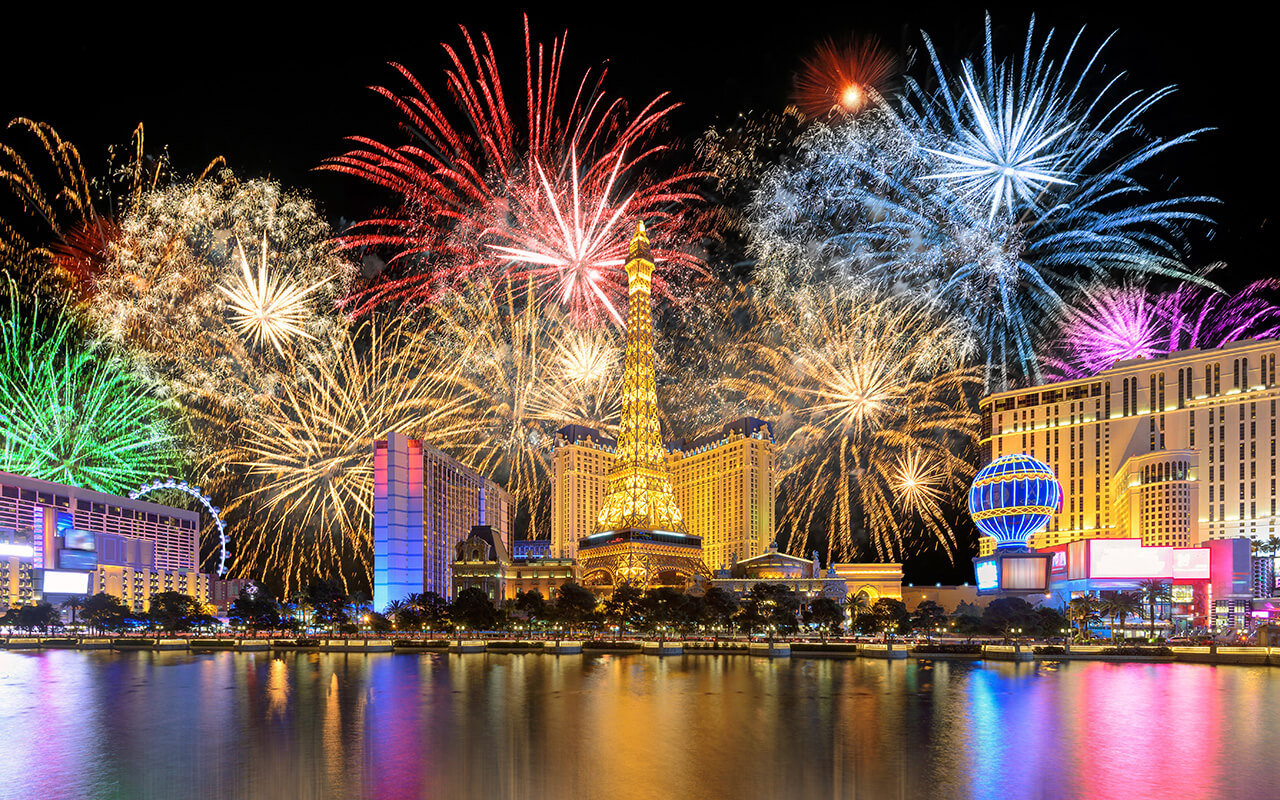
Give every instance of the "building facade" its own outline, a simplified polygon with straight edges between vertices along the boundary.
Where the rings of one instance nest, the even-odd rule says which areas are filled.
[[[1280,344],[1277,340],[1243,340],[1215,350],[1190,350],[1153,359],[1124,361],[1095,376],[993,394],[980,401],[982,428],[980,444],[986,461],[1013,453],[1025,453],[1050,464],[1065,490],[1063,507],[1044,531],[1031,536],[1030,546],[1038,550],[1088,538],[1139,538],[1147,545],[1195,546],[1212,539],[1247,537],[1265,539],[1276,532],[1277,404],[1280,394],[1275,361]],[[987,537],[980,540],[980,554],[989,556],[995,543]]]
[[[489,526],[477,525],[469,536],[457,544],[455,562],[451,565],[452,583],[452,598],[465,589],[475,587],[484,592],[496,606],[513,599],[521,592],[537,591],[546,600],[553,599],[558,588],[568,582],[579,582],[582,574],[574,560],[532,555],[510,555],[502,538]],[[538,548],[518,547],[518,551],[529,553],[537,552]]]
[[[668,444],[668,461],[672,474],[676,501],[684,514],[688,532],[702,537],[704,562],[712,569],[719,569],[736,560],[750,559],[765,554],[774,538],[774,516],[776,493],[774,459],[774,439],[771,423],[751,417],[743,417],[725,424],[718,432],[690,441],[680,440]]]
[[[135,610],[145,611],[150,593],[168,590],[181,591],[208,602],[209,577],[199,572],[200,514],[192,511],[16,475],[0,472],[0,603],[14,608],[44,599],[51,601],[103,591],[121,598]]]
[[[402,600],[410,593],[430,591],[445,597],[450,595],[456,546],[478,525],[488,525],[509,548],[514,517],[514,498],[505,489],[449,456],[417,440],[392,432],[385,439],[374,442],[375,468],[374,497],[375,608],[382,609],[393,600]]]
[[[746,559],[765,553],[774,537],[776,488],[775,447],[771,423],[745,416],[724,425],[719,431],[693,440],[669,441],[666,446],[673,493],[689,533],[703,537],[703,560],[711,570],[725,567],[736,559]],[[561,557],[576,558],[578,540],[593,533],[603,502],[608,473],[613,464],[615,442],[588,426],[570,425],[556,432],[552,457],[551,553]]]
[[[770,543],[763,553],[733,563],[727,568],[718,569],[710,583],[711,587],[723,589],[741,599],[758,583],[786,586],[795,592],[802,603],[807,604],[820,597],[826,597],[843,604],[850,595],[863,594],[869,605],[880,599],[901,599],[903,572],[899,563],[833,563],[823,570],[816,552],[810,560],[779,552],[776,543]]]

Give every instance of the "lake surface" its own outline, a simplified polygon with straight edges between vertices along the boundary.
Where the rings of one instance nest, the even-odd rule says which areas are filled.
[[[0,798],[544,798],[1161,798],[1227,798],[1280,796],[1280,670],[1237,666],[1089,663],[1018,664],[801,658],[769,660],[733,655],[680,656],[495,654],[437,655],[364,654],[124,653],[52,651],[40,653],[0,652]]]

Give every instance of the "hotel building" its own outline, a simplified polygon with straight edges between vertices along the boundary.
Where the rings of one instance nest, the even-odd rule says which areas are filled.
[[[475,525],[488,525],[509,549],[514,518],[514,498],[505,489],[449,456],[412,438],[394,432],[374,443],[375,467],[374,513],[374,606],[381,610],[394,600],[403,600],[408,594],[431,591],[448,598],[452,587],[452,568],[458,543],[467,538]]]
[[[1280,340],[1243,340],[1215,350],[1188,350],[1153,359],[1124,361],[1095,376],[991,394],[980,402],[983,463],[1004,455],[1023,452],[1051,465],[1063,487],[1063,507],[1043,532],[1031,535],[1030,546],[1038,550],[1088,538],[1141,538],[1143,545],[1197,546],[1209,540],[1244,536],[1265,539],[1276,532],[1277,404],[1280,394],[1275,362]],[[994,550],[994,539],[980,538],[980,555],[989,555]]]
[[[209,577],[199,572],[200,513],[36,479],[0,472],[0,606],[18,607],[43,599],[107,592],[121,598],[134,610],[145,611],[151,593],[169,590],[184,592],[206,602],[209,598]]]
[[[770,423],[746,416],[725,424],[719,431],[697,439],[668,442],[666,459],[672,480],[672,492],[689,534],[702,537],[703,561],[714,570],[738,560],[765,554],[774,538],[774,513],[776,490],[774,440]],[[613,467],[615,442],[588,426],[572,425],[557,430],[552,457],[551,553],[557,558],[577,558],[577,540],[594,533],[606,492],[609,471]]]

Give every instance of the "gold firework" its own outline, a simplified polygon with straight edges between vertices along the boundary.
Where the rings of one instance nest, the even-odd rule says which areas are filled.
[[[847,291],[799,292],[757,307],[762,319],[752,340],[738,348],[742,376],[731,381],[753,406],[778,420],[782,493],[786,500],[778,532],[789,537],[792,552],[808,552],[811,538],[825,539],[830,558],[852,558],[864,536],[881,559],[899,558],[924,542],[912,534],[921,527],[953,557],[957,542],[943,519],[944,504],[960,496],[973,468],[964,455],[976,436],[978,422],[967,395],[979,387],[979,373],[963,364],[970,347],[966,333],[917,304],[856,289]]]
[[[255,347],[269,341],[278,353],[283,355],[282,342],[291,337],[315,339],[303,326],[311,314],[308,301],[316,291],[330,282],[329,277],[305,287],[288,279],[279,273],[268,271],[267,238],[265,232],[262,239],[261,254],[256,278],[250,268],[241,243],[236,242],[241,273],[230,287],[221,284],[216,287],[230,303],[235,327],[243,334],[252,337]]]
[[[145,196],[169,182],[172,178],[167,150],[151,156],[146,153],[143,124],[136,126],[128,148],[109,147],[107,175],[90,177],[74,144],[62,138],[51,125],[24,118],[15,118],[8,127],[37,140],[41,157],[27,159],[22,148],[0,143],[0,186],[12,196],[20,213],[10,220],[0,219],[0,255],[8,268],[14,269],[29,292],[86,298],[94,291],[94,281],[109,257],[109,249],[119,236],[122,219],[138,211]],[[224,162],[221,157],[212,160],[195,182],[199,182]]]
[[[892,484],[894,490],[906,509],[915,513],[929,513],[945,496],[942,489],[945,483],[945,477],[933,464],[930,459],[918,451],[899,457]]]
[[[457,364],[446,351],[429,345],[429,335],[401,318],[383,326],[370,322],[343,330],[307,363],[290,363],[290,371],[298,377],[283,384],[278,396],[268,399],[262,413],[246,418],[237,461],[255,485],[244,500],[260,514],[240,532],[241,563],[250,563],[264,574],[280,575],[287,591],[303,587],[313,577],[341,577],[344,583],[361,573],[349,569],[353,563],[371,576],[372,549],[373,441],[395,429],[440,448],[472,432],[472,399],[459,391]]]
[[[507,280],[498,285],[473,284],[436,307],[434,346],[447,347],[458,365],[457,387],[473,401],[474,425],[447,450],[476,470],[505,485],[530,517],[530,530],[539,531],[549,498],[549,456],[556,428],[577,422],[606,428],[616,417],[619,404],[617,364],[619,360],[618,334],[611,329],[576,329],[567,313],[553,304],[536,302],[536,287],[531,280],[519,285]]]

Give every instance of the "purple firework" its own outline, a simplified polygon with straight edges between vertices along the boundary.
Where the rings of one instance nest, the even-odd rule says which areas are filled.
[[[1058,338],[1058,357],[1052,360],[1052,371],[1064,379],[1092,376],[1123,360],[1154,357],[1187,349],[1213,349],[1245,338],[1268,338],[1280,335],[1280,308],[1268,296],[1280,288],[1280,281],[1265,279],[1250,284],[1235,295],[1188,282],[1165,294],[1155,294],[1146,286],[1107,287],[1086,293],[1084,303],[1069,311]]]

